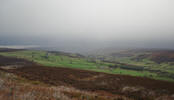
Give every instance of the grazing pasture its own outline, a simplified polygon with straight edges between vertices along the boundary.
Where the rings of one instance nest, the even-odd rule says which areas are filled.
[[[103,61],[99,59],[88,57],[82,56],[84,55],[68,53],[52,51],[47,51],[29,50],[19,50],[21,51],[1,52],[0,51],[0,55],[6,56],[13,57],[21,58],[29,60],[30,62],[34,62],[45,66],[54,67],[63,67],[81,69],[86,70],[90,70],[98,72],[102,72],[114,74],[118,74],[129,75],[134,76],[147,77],[155,79],[171,81],[174,81],[173,75],[172,75],[169,73],[161,74],[161,71],[153,70],[153,68],[149,70],[147,66],[138,65],[131,62],[131,60],[127,58],[128,62],[126,64],[126,60],[121,58],[116,61],[119,61],[123,63],[108,61]],[[171,73],[173,73],[171,69]],[[130,61],[131,63],[129,63]],[[120,60],[121,59],[123,60]]]

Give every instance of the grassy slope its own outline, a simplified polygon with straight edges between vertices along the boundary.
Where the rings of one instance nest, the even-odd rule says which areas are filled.
[[[91,70],[101,72],[103,72],[115,74],[120,74],[136,76],[146,77],[150,77],[155,79],[166,80],[173,81],[173,79],[168,78],[164,77],[160,77],[155,73],[153,73],[145,71],[141,71],[127,70],[118,68],[111,70],[106,66],[111,65],[111,63],[96,63],[87,61],[87,59],[83,58],[74,58],[66,56],[60,55],[56,55],[52,53],[49,53],[48,57],[46,59],[45,56],[47,53],[44,51],[36,51],[26,50],[24,51],[10,52],[6,52],[0,53],[0,55],[9,56],[17,57],[20,58],[24,58],[28,60],[31,60],[40,64],[47,66],[64,67],[78,68],[80,69]],[[100,68],[100,66],[104,66],[104,68]]]
[[[174,65],[170,65],[170,63],[161,63],[159,64],[152,61],[148,59],[143,59],[139,61],[132,60],[132,58],[130,57],[125,57],[121,58],[116,58],[117,61],[124,63],[135,65],[139,66],[143,66],[148,69],[158,70],[165,71],[170,73],[174,73]]]
[[[74,58],[66,56],[61,55],[57,56],[55,54],[49,53],[48,58],[45,58],[46,52],[44,51],[18,51],[20,52],[16,52],[0,53],[0,54],[5,56],[9,56],[21,58],[25,58],[25,59],[33,61],[43,65],[50,66],[68,67],[76,68],[87,69],[96,69],[98,65],[99,66],[105,66],[109,65],[108,63],[100,64],[93,63],[91,62],[87,62],[87,60],[82,58]],[[33,54],[33,58],[32,56]]]
[[[174,65],[172,65],[169,63],[159,63],[161,64],[156,63],[153,61],[147,58],[143,59],[139,61],[138,61],[131,59],[137,57],[135,56],[131,57],[121,57],[109,58],[113,60],[114,58],[115,60],[115,61],[127,64],[138,66],[144,67],[145,69],[154,70],[158,70],[164,72],[168,72],[170,74],[174,74]],[[156,74],[153,74],[153,78],[163,80],[170,80],[170,81],[174,80],[174,79],[168,78],[169,77],[160,76]]]

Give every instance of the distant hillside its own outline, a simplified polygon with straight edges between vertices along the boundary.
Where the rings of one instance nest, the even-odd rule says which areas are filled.
[[[138,60],[149,59],[157,63],[173,62],[174,62],[174,50],[167,50],[151,49],[135,49],[133,50],[124,50],[119,52],[111,53],[110,52],[109,56],[118,57],[133,57],[133,60]]]
[[[150,55],[151,60],[152,60],[158,63],[165,62],[174,62],[174,51],[162,51],[160,52],[155,52]]]
[[[0,52],[8,52],[21,51],[25,49],[16,49],[4,48],[0,48]]]

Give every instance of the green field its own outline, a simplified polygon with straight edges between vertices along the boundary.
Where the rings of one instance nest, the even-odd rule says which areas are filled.
[[[134,65],[141,66],[142,66],[148,69],[148,68],[156,70],[160,70],[168,72],[174,73],[174,65],[172,65],[169,63],[161,63],[159,64],[152,61],[148,59],[143,59],[139,61],[132,60],[132,58],[130,57],[124,57],[120,58],[116,58],[115,61],[119,61],[120,62]]]
[[[92,70],[99,69],[97,68],[101,66],[108,67],[106,66],[111,65],[111,63],[97,63],[91,62],[84,58],[80,58],[72,57],[61,55],[56,55],[53,53],[48,53],[45,51],[36,51],[27,50],[23,51],[11,52],[0,53],[0,55],[7,56],[15,57],[19,58],[23,58],[28,60],[33,61],[46,66],[59,67],[69,67],[73,68],[88,69]],[[46,58],[47,53],[48,55]]]
[[[149,77],[150,78],[163,80],[174,81],[174,79],[168,77],[160,76],[157,74],[153,72],[145,71],[147,70],[142,71],[130,70],[124,69],[117,67],[119,68],[112,68],[108,67],[115,64],[112,63],[104,62],[94,59],[90,60],[92,59],[85,57],[79,57],[75,55],[77,54],[72,54],[66,55],[62,54],[52,53],[45,51],[27,50],[23,50],[25,51],[7,52],[0,52],[0,55],[13,57],[22,58],[41,64],[45,66],[56,67],[64,67],[75,68],[87,70],[93,70],[93,71],[109,73],[114,74],[119,74],[135,76],[145,77]],[[123,62],[133,64],[133,63],[135,64],[137,62],[132,62],[128,60],[130,59],[119,59],[120,62]],[[136,64],[139,65],[139,63]],[[124,61],[121,61],[122,60]]]

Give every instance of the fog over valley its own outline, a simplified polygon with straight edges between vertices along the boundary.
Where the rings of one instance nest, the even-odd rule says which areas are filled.
[[[0,45],[37,45],[41,47],[53,47],[57,50],[67,51],[72,52],[85,52],[98,49],[105,48],[159,48],[174,49],[174,1],[172,0],[72,0],[31,0],[0,0]]]

